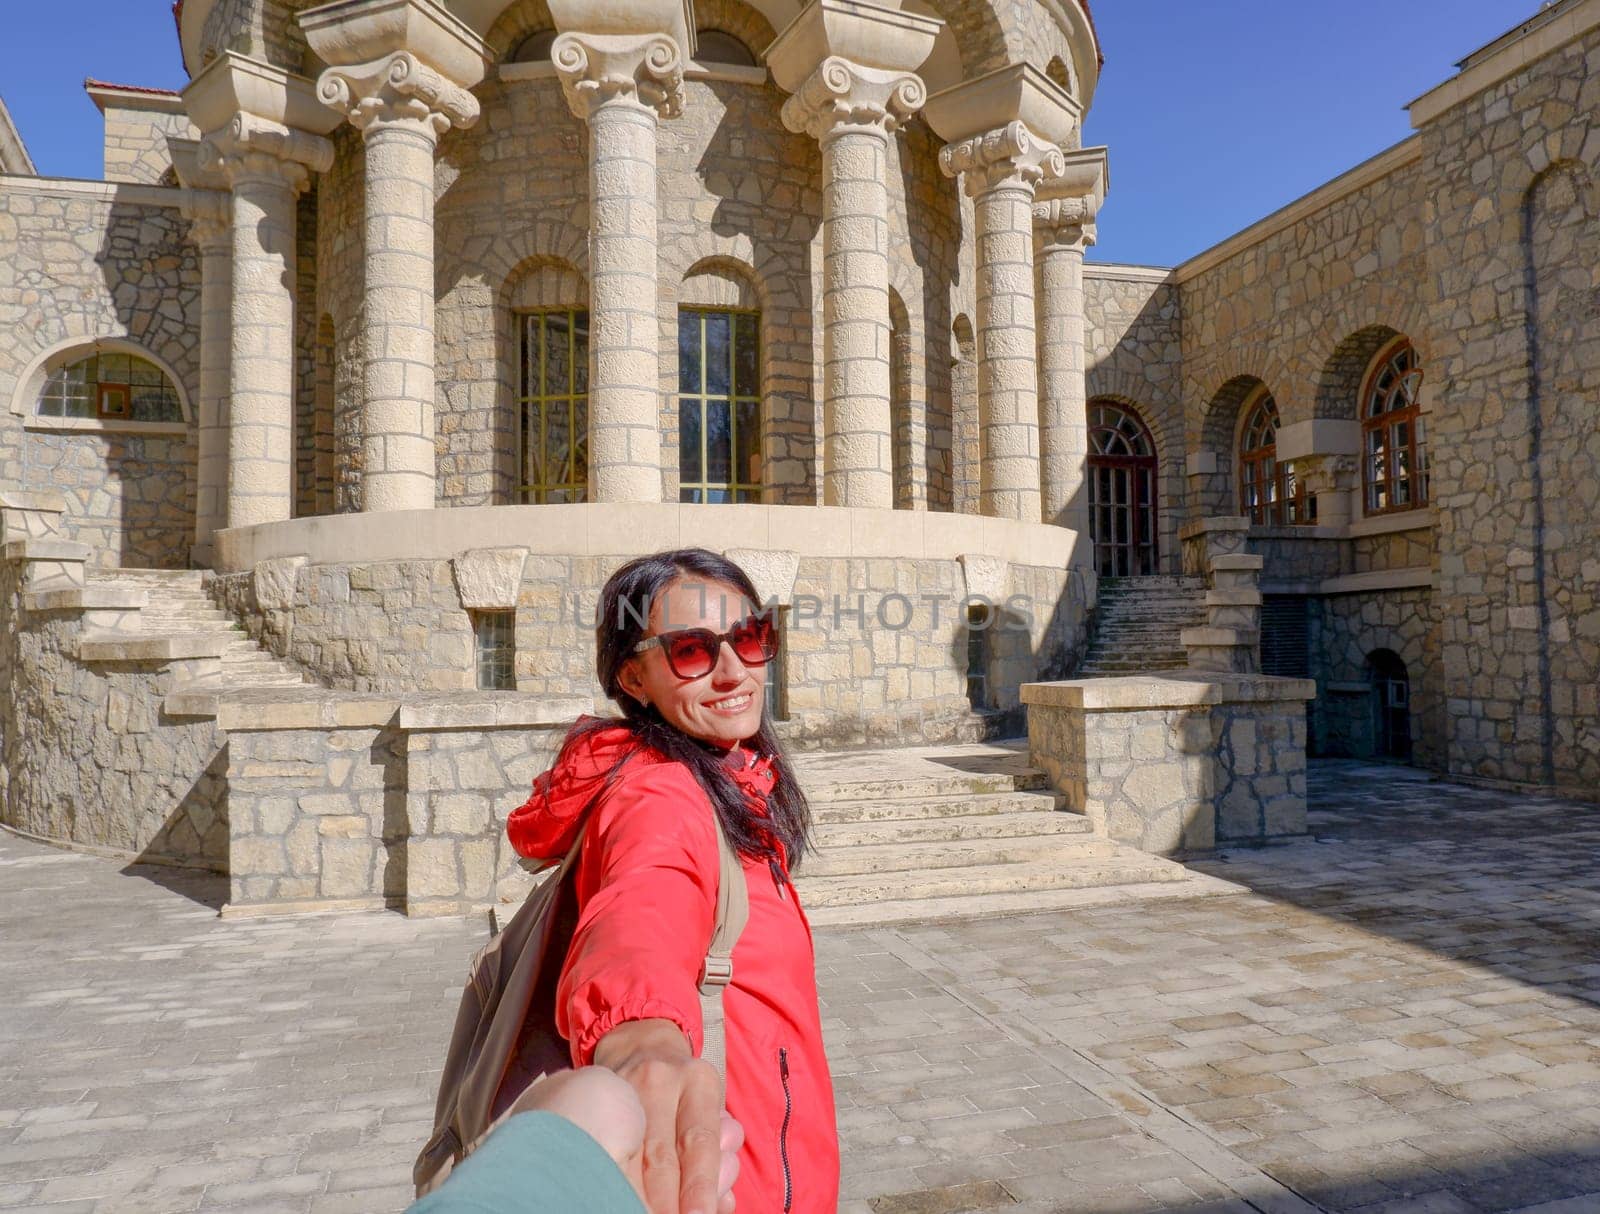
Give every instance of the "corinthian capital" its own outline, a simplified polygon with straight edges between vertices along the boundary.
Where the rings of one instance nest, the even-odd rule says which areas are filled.
[[[923,82],[916,74],[865,67],[835,55],[826,58],[782,106],[781,117],[787,129],[825,141],[842,130],[853,128],[878,128],[890,133],[922,107],[927,95]]]
[[[586,119],[597,109],[611,102],[633,102],[656,110],[661,117],[677,117],[683,110],[683,56],[676,40],[668,34],[594,34],[570,32],[561,34],[552,44],[551,57],[570,107],[578,117]]]
[[[366,63],[329,67],[320,77],[317,87],[318,98],[329,107],[344,112],[355,127],[363,132],[393,126],[415,128],[435,139],[453,127],[468,128],[477,121],[480,111],[477,99],[408,51],[399,51]]]
[[[326,172],[333,164],[333,145],[326,138],[241,112],[235,115],[227,126],[208,135],[201,144],[199,158],[202,169],[223,173],[231,184],[250,177],[280,177],[297,193],[306,187],[311,172]]]
[[[1067,196],[1036,199],[1033,206],[1033,220],[1036,234],[1043,247],[1060,247],[1081,251],[1097,242],[1094,201],[1093,196]]]
[[[1041,182],[1061,176],[1065,171],[1065,158],[1058,147],[1034,135],[1023,121],[1018,120],[1001,127],[945,146],[940,153],[941,168],[948,177],[963,176],[968,196],[976,197],[995,189],[1010,187],[1034,188]]]

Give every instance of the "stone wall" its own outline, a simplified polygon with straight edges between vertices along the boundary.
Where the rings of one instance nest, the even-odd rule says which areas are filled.
[[[199,138],[200,133],[182,109],[177,97],[156,99],[134,93],[120,96],[108,89],[95,91],[104,117],[104,176],[107,181],[159,185],[173,184],[173,162],[168,140],[172,139],[191,140]]]
[[[1440,770],[1446,763],[1445,679],[1440,655],[1442,607],[1430,589],[1420,588],[1371,593],[1331,595],[1312,600],[1309,620],[1314,677],[1321,693],[1313,709],[1313,751],[1323,755],[1373,757],[1370,655],[1379,649],[1389,650],[1405,663],[1410,683],[1409,697],[1414,764]],[[1493,729],[1493,718],[1478,718]]]
[[[1306,831],[1306,737],[1304,704],[1316,691],[1310,680],[1181,671],[1155,676],[1106,678],[1027,685],[1021,693],[1028,710],[1029,761],[1045,770],[1073,810],[1088,815],[1097,832],[1145,851],[1165,855],[1199,854],[1218,846],[1259,844],[1303,836]]]
[[[933,742],[1015,732],[1022,727],[1018,690],[1025,681],[1064,675],[1073,668],[1084,644],[1088,590],[1076,574],[997,562],[981,584],[956,561],[800,557],[788,603],[784,649],[775,667],[784,684],[787,715],[779,730],[798,745],[844,745],[900,741]],[[456,691],[476,686],[475,635],[449,560],[339,565],[278,565],[277,571],[221,575],[211,583],[213,595],[263,644],[328,686],[359,692]],[[527,556],[515,606],[516,683],[520,692],[594,700],[600,689],[593,679],[593,616],[599,588],[626,557]],[[976,712],[968,701],[969,632],[957,609],[971,588],[1001,608],[985,633],[986,703]]]
[[[96,338],[124,338],[170,368],[192,405],[197,387],[199,265],[173,192],[137,186],[96,186],[36,179],[8,179],[0,191],[0,369],[0,425],[0,481],[17,488],[60,490],[69,502],[63,525],[66,537],[91,544],[100,564],[154,567],[185,567],[193,528],[193,430],[128,426],[116,430],[40,429],[29,371],[48,353],[77,349],[88,355]]]
[[[141,859],[227,870],[228,834],[221,738],[213,721],[170,717],[161,710],[162,699],[184,673],[166,664],[151,661],[81,662],[78,658],[82,611],[24,609],[21,564],[0,560],[0,678],[7,690],[0,709],[0,823],[40,837],[135,854]]]
[[[526,799],[534,776],[549,766],[582,703],[497,693],[423,698],[407,703],[335,692],[303,690],[242,692],[223,701],[218,719],[229,735],[230,893],[226,914],[245,914],[339,906],[391,906],[415,915],[453,914],[522,896],[530,884],[505,836],[505,818]]]
[[[1435,226],[1427,267],[1440,289],[1440,332],[1432,351],[1440,397],[1450,403],[1433,420],[1434,494],[1440,506],[1437,535],[1447,695],[1448,769],[1458,775],[1546,785],[1592,799],[1600,785],[1600,618],[1594,591],[1600,579],[1600,451],[1595,440],[1594,399],[1600,380],[1600,315],[1593,302],[1600,279],[1600,232],[1595,225],[1600,148],[1591,123],[1600,103],[1600,28],[1592,30],[1442,112],[1420,131]]]
[[[1084,268],[1087,387],[1088,400],[1109,399],[1134,410],[1150,429],[1158,457],[1157,502],[1159,572],[1178,573],[1182,569],[1178,529],[1187,518],[1183,401],[1181,393],[1182,313],[1180,291],[1159,273],[1121,267],[1098,267],[1091,263]]]

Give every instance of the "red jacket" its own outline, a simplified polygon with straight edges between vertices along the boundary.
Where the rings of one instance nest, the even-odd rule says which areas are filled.
[[[589,1064],[599,1038],[622,1021],[651,1018],[671,1019],[686,1033],[697,1057],[702,1045],[697,979],[713,928],[719,864],[711,803],[688,768],[640,745],[626,729],[620,727],[594,732],[534,782],[533,795],[507,821],[510,843],[522,855],[544,858],[565,854],[584,809],[616,762],[633,751],[618,780],[594,808],[575,877],[580,917],[558,989],[558,1026],[571,1045],[574,1066]],[[742,859],[749,895],[750,918],[733,952],[733,980],[725,992],[727,1109],[742,1125],[746,1135],[735,1193],[740,1214],[834,1214],[838,1203],[839,1153],[832,1088],[821,1032],[811,931],[788,880],[787,863]],[[753,810],[763,814],[775,778],[769,762],[736,745],[725,760]]]

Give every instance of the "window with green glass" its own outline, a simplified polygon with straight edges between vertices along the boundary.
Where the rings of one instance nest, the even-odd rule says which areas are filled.
[[[519,395],[522,435],[520,500],[531,504],[579,502],[587,499],[587,443],[589,316],[587,311],[564,309],[523,314]]]
[[[703,503],[760,501],[760,384],[759,314],[752,311],[684,308],[679,313],[680,443],[680,501]]]

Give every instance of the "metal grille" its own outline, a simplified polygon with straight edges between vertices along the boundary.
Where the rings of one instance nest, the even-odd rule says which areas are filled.
[[[522,322],[522,364],[519,396],[522,436],[521,500],[532,504],[586,501],[587,481],[589,317],[587,311],[564,309],[523,315]]]
[[[1301,678],[1311,678],[1307,602],[1303,596],[1266,596],[1263,601],[1261,620],[1261,661],[1263,674]]]

